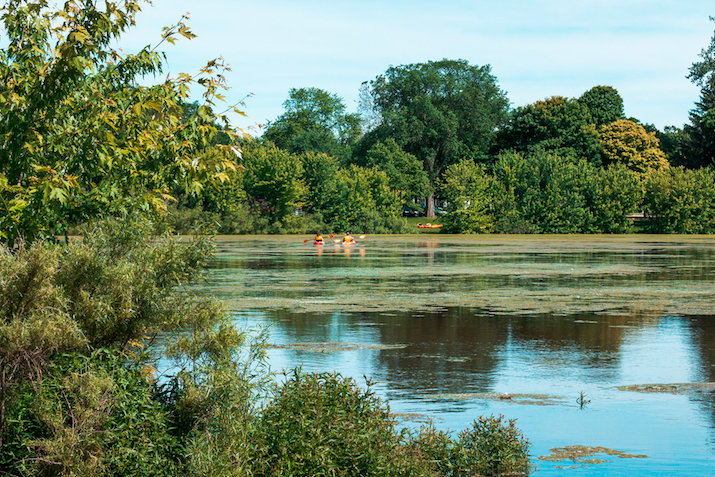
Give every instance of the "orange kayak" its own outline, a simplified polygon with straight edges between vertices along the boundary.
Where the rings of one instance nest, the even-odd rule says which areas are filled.
[[[440,228],[444,226],[441,224],[433,224],[429,223],[425,224],[418,223],[417,226],[420,228]]]

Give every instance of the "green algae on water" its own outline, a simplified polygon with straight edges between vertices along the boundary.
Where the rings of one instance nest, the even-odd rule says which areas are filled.
[[[603,447],[596,447],[577,445],[568,446],[550,449],[551,454],[544,456],[539,456],[538,459],[544,461],[557,462],[570,461],[581,464],[601,464],[609,461],[608,459],[598,458],[594,457],[600,454],[622,458],[646,458],[649,456],[643,455],[638,455],[630,454],[620,451]]]

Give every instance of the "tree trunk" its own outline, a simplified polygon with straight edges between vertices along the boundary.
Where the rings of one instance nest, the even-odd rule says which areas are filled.
[[[430,190],[426,201],[426,217],[429,218],[435,218],[434,194],[434,190]]]

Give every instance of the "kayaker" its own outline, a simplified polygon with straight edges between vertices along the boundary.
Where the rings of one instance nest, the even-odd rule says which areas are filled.
[[[325,243],[323,238],[321,234],[318,232],[315,237],[314,240],[314,244],[323,244]]]
[[[343,240],[343,244],[346,245],[354,244],[355,242],[354,238],[353,238],[349,232],[346,232],[345,236]]]

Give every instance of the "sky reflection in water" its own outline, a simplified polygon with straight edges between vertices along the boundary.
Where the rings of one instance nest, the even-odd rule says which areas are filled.
[[[617,387],[636,384],[715,382],[715,317],[702,313],[712,287],[715,254],[712,243],[659,243],[559,241],[453,242],[425,242],[412,238],[365,245],[347,252],[339,247],[321,251],[297,245],[295,239],[254,239],[219,242],[218,256],[202,288],[228,301],[242,326],[270,325],[270,364],[276,371],[302,365],[305,371],[336,371],[364,382],[363,375],[376,381],[376,390],[389,401],[393,412],[410,415],[403,424],[418,427],[420,419],[431,418],[437,427],[461,430],[480,415],[501,414],[513,419],[533,444],[533,456],[547,455],[550,448],[571,445],[600,446],[649,457],[643,460],[598,455],[609,460],[602,464],[537,461],[537,475],[711,475],[715,464],[715,419],[713,391],[704,390],[680,394],[621,391]],[[581,390],[591,402],[582,410],[575,401]],[[592,298],[581,309],[573,294]],[[307,343],[322,344],[312,349],[294,345]],[[627,292],[636,298],[636,304],[624,298]],[[504,393],[514,397],[499,400]],[[542,295],[534,301],[535,290]]]

